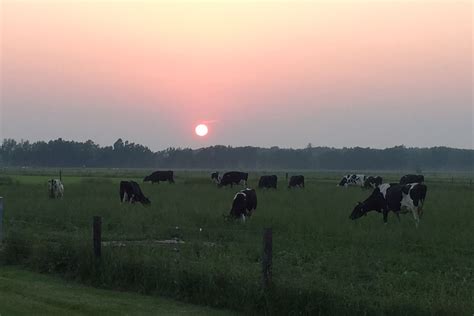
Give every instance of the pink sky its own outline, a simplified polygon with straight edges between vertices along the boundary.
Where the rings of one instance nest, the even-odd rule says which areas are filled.
[[[147,145],[154,149],[176,146],[200,147],[216,144],[302,147],[310,142],[314,145],[387,147],[395,145],[473,147],[472,62],[472,3],[451,1],[277,1],[40,1],[7,1],[1,3],[1,137],[35,140],[61,137],[78,140],[92,139],[102,144],[110,144],[119,137]],[[193,135],[194,125],[204,121],[210,122],[210,135],[202,140]]]

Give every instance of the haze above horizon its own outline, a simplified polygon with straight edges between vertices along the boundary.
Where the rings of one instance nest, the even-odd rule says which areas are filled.
[[[403,144],[409,147],[444,146],[473,149],[472,57],[472,1],[424,1],[221,1],[144,1],[6,1],[1,2],[0,138],[27,139],[31,141],[61,138],[82,141],[90,139],[102,145],[111,145],[119,138],[148,146],[153,150],[174,147],[198,148],[221,144],[236,146],[284,147],[301,148],[312,142],[312,146],[385,148]],[[207,124],[210,132],[202,138],[195,134],[197,124]]]

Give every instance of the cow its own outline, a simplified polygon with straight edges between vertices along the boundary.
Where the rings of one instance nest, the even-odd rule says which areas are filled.
[[[386,183],[375,188],[371,195],[364,201],[357,204],[350,215],[350,219],[354,220],[357,219],[371,211],[383,212],[383,218],[385,225],[387,222],[388,212],[391,211],[395,213],[399,219],[400,211],[404,213],[408,211],[412,212],[417,228],[423,212],[423,207],[427,191],[427,186],[423,184],[415,183],[403,185],[392,183],[388,184]]]
[[[363,187],[368,189],[369,188],[375,188],[383,183],[383,178],[379,176],[369,176],[365,179]]]
[[[358,186],[363,187],[365,182],[366,176],[361,174],[348,174],[342,178],[338,186],[345,186],[343,187],[352,186]]]
[[[211,175],[211,181],[216,182],[214,183],[219,183],[220,179],[219,178],[219,172],[213,172]]]
[[[277,183],[278,179],[276,175],[271,175],[267,176],[261,176],[259,182],[258,187],[261,188],[272,188],[277,189]]]
[[[49,182],[48,183],[49,197],[55,199],[61,198],[62,200],[64,193],[64,187],[60,179],[51,179],[47,181]]]
[[[231,171],[233,172],[228,172],[223,175],[218,184],[219,187],[230,185],[231,185],[232,188],[234,184],[239,185],[237,184],[243,183],[243,185],[247,185],[248,177],[248,173],[241,172],[235,171]]]
[[[125,203],[127,202],[131,204],[138,202],[143,204],[144,205],[148,205],[152,202],[146,197],[145,197],[139,185],[134,181],[121,181],[120,184],[120,193],[119,191],[121,203]]]
[[[304,176],[302,175],[299,175],[295,176],[291,176],[289,183],[288,188],[300,187],[303,188],[305,187],[305,183]]]
[[[404,184],[415,183],[423,183],[424,181],[424,176],[422,175],[417,175],[409,174],[407,175],[403,175],[405,176],[401,177],[399,184],[406,185]]]
[[[230,217],[236,219],[241,218],[244,223],[246,218],[250,217],[257,208],[257,199],[256,190],[248,188],[243,190],[242,190],[235,195],[233,200],[232,207],[230,213]]]
[[[159,184],[160,181],[167,181],[170,183],[174,183],[174,175],[173,171],[155,171],[150,175],[145,177],[143,181],[146,182],[157,183]]]

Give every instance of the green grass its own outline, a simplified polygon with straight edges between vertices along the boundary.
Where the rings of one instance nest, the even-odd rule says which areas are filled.
[[[88,172],[83,175],[78,171],[72,176],[64,175],[65,195],[63,200],[49,200],[45,184],[49,174],[10,176],[13,180],[9,185],[0,185],[0,195],[4,195],[7,242],[2,258],[7,263],[21,263],[42,272],[54,272],[95,286],[170,296],[186,301],[248,312],[290,313],[419,314],[471,314],[474,310],[474,251],[471,244],[474,239],[473,189],[465,177],[455,178],[453,184],[450,175],[427,175],[428,194],[420,227],[416,229],[412,217],[406,214],[399,223],[391,213],[388,225],[383,225],[381,214],[373,213],[354,222],[347,219],[354,205],[368,196],[371,192],[355,188],[336,188],[339,176],[333,173],[307,173],[307,187],[303,190],[288,190],[283,183],[284,175],[280,173],[280,186],[277,191],[258,190],[259,205],[255,215],[245,224],[224,222],[222,216],[228,213],[233,196],[238,189],[217,189],[205,172],[177,172],[177,184],[143,184],[142,189],[152,202],[150,207],[120,205],[118,194],[118,182],[122,179],[135,179],[141,182],[143,172],[135,170],[121,172],[121,177],[113,177],[113,171]],[[103,239],[114,241],[180,239],[186,243],[175,245],[162,245],[154,243],[125,243],[124,247],[104,247],[102,260],[98,263],[93,261],[90,241],[92,218],[95,214],[103,217]],[[274,289],[265,295],[261,289],[261,259],[262,231],[264,227],[273,227],[273,267]],[[397,181],[400,174],[385,174],[386,181]],[[258,176],[253,173],[249,186],[256,186]]]
[[[233,313],[182,303],[167,299],[130,293],[102,290],[84,286],[73,282],[67,282],[60,278],[26,271],[17,268],[0,266],[0,315],[111,315],[229,315]]]

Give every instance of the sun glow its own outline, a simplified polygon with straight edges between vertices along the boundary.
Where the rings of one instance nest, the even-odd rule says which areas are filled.
[[[201,137],[206,136],[208,133],[208,128],[207,126],[203,124],[198,124],[200,125],[196,126],[195,131],[196,135],[200,136]]]

